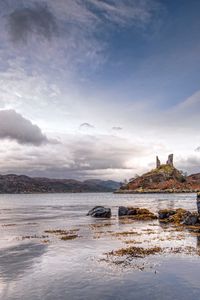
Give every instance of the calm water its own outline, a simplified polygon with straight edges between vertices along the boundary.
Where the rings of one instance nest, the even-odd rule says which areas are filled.
[[[194,194],[162,195],[118,195],[97,193],[99,194],[64,194],[30,195],[0,195],[0,299],[43,300],[103,299],[199,299],[200,291],[200,257],[182,254],[176,255],[157,255],[144,260],[146,267],[142,272],[133,266],[138,264],[138,260],[126,268],[103,261],[106,252],[127,246],[124,241],[132,239],[130,237],[116,238],[111,233],[129,230],[136,230],[142,234],[136,237],[139,246],[152,246],[160,244],[170,246],[189,246],[200,247],[198,238],[188,233],[181,239],[179,233],[165,231],[157,221],[143,222],[136,222],[129,224],[124,224],[117,218],[117,209],[119,205],[130,205],[148,208],[155,212],[163,208],[186,208],[190,210],[196,210],[196,199]],[[97,220],[86,216],[87,211],[97,205],[104,205],[112,208],[113,215],[111,220]],[[65,241],[60,240],[59,236],[50,234],[46,238],[44,231],[51,229],[79,229],[77,239]],[[163,230],[163,236],[167,235],[171,239],[161,241],[156,237]],[[150,234],[145,231],[153,228],[154,232]],[[102,223],[107,226],[101,227]]]

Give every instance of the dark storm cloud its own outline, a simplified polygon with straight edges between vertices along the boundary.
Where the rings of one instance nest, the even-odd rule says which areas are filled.
[[[0,113],[0,139],[7,139],[14,140],[21,144],[31,144],[37,146],[38,146],[44,143],[48,143],[49,141],[46,136],[42,133],[40,128],[36,125],[32,124],[28,119],[26,119],[21,115],[15,111],[13,110],[1,110]]]
[[[47,6],[47,5],[36,3],[31,7],[19,8],[13,11],[8,17],[8,25],[11,36],[13,42],[24,42],[28,39],[31,34],[36,34],[44,37],[49,39],[57,32],[57,28],[56,21],[53,15]]]

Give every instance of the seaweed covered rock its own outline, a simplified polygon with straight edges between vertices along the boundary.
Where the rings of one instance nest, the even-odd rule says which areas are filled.
[[[184,225],[197,225],[195,224],[199,223],[199,215],[195,212],[191,212],[181,208],[174,210],[170,210],[164,209],[166,210],[160,210],[158,213],[158,217],[161,222],[168,223],[173,223],[177,225],[183,224]]]
[[[98,218],[110,218],[111,216],[111,210],[110,208],[106,208],[102,206],[97,206],[95,207],[88,212],[87,215],[90,216]]]
[[[135,215],[136,215],[136,208],[130,207],[128,207],[120,206],[118,210],[118,215],[120,216]]]
[[[145,258],[146,256],[158,254],[162,252],[162,249],[159,247],[146,248],[140,247],[130,246],[132,247],[118,249],[118,250],[107,253],[108,255],[117,256],[123,257],[124,256],[131,258],[131,257],[138,258]]]
[[[164,210],[165,212],[165,218],[160,218],[160,216],[163,217],[162,210],[160,214],[158,214],[159,218],[159,220],[162,222],[168,223],[181,224],[185,219],[188,215],[188,211],[187,211],[184,209],[181,208],[174,210],[172,215],[172,211],[173,210]]]
[[[157,216],[147,209],[143,208],[132,207],[128,207],[120,206],[118,210],[118,215],[120,216],[124,216],[131,217],[137,220],[148,220],[157,219]]]
[[[175,210],[161,209],[163,210],[159,210],[158,213],[158,218],[160,219],[164,219],[168,218],[176,213],[176,210]]]

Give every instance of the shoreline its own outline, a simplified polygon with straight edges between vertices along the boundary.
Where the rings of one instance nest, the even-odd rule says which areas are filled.
[[[198,190],[174,190],[176,191],[168,190],[152,191],[151,190],[143,191],[126,190],[122,191],[116,191],[112,193],[117,194],[182,194],[180,193],[185,194],[190,193],[190,194],[194,193],[198,193],[200,191]]]

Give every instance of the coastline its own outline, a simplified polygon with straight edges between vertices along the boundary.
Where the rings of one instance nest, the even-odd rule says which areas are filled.
[[[184,193],[182,194],[191,193],[197,193],[200,191],[198,190],[162,190],[158,191],[152,190],[141,191],[127,190],[119,190],[112,193],[117,194],[179,194]]]

